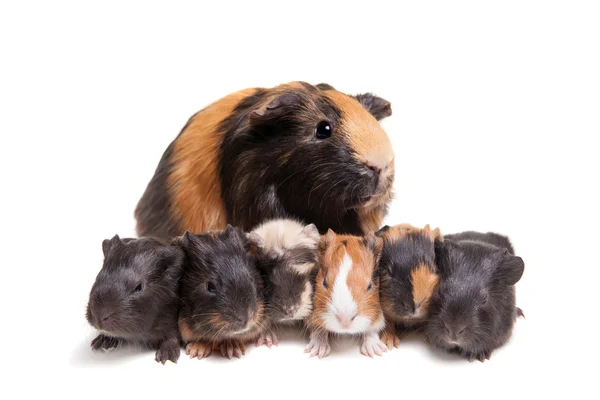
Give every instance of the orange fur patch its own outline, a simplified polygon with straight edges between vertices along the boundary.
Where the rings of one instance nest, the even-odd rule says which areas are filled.
[[[372,324],[378,321],[382,313],[379,300],[379,279],[374,280],[371,290],[367,292],[367,288],[371,282],[376,262],[378,261],[373,253],[366,248],[362,237],[347,235],[335,235],[331,230],[322,239],[319,256],[320,268],[316,280],[314,300],[314,310],[307,322],[311,329],[318,329],[321,323],[322,318],[328,311],[328,304],[331,299],[332,289],[340,270],[343,259],[346,254],[351,258],[353,264],[347,278],[347,283],[358,307],[358,313],[371,319]],[[380,249],[383,243],[381,239],[377,237],[377,243]],[[329,288],[324,288],[323,281],[325,277]]]
[[[421,304],[421,312],[426,313],[428,309],[429,303],[434,291],[438,284],[439,280],[439,275],[435,273],[425,264],[421,264],[411,271],[411,280],[413,287],[413,298],[415,305]]]
[[[212,104],[196,115],[176,141],[172,159],[174,167],[169,177],[169,185],[173,199],[172,208],[173,213],[181,222],[182,233],[188,230],[195,233],[224,228],[227,221],[226,211],[221,195],[221,187],[217,162],[219,149],[222,141],[222,133],[218,131],[219,124],[230,115],[232,111],[239,102],[256,91],[256,89],[247,89],[229,95]]]
[[[388,136],[379,123],[356,99],[335,90],[330,90],[322,93],[327,97],[339,108],[342,114],[341,125],[336,131],[346,133],[352,149],[358,160],[365,163],[382,169],[391,163],[394,157],[394,153]]]

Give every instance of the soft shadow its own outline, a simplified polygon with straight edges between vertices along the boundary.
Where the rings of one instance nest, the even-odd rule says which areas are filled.
[[[81,367],[93,367],[97,366],[121,364],[143,358],[148,358],[154,362],[154,358],[155,350],[149,348],[138,344],[123,344],[120,348],[107,351],[101,350],[92,350],[90,346],[91,339],[79,343],[73,350],[69,361],[72,366]]]

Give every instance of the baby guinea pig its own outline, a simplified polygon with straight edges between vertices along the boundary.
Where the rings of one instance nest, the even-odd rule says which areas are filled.
[[[157,349],[155,360],[164,364],[168,359],[176,363],[180,354],[180,339],[177,323],[179,308],[178,288],[184,262],[184,252],[178,247],[154,238],[122,239],[117,235],[103,242],[104,262],[90,293],[86,316],[88,322],[102,333],[91,342],[92,349],[108,349],[116,347],[125,341],[145,343]]]
[[[394,178],[394,154],[390,140],[379,121],[392,113],[390,102],[369,93],[350,96],[326,84],[314,85],[299,81],[286,83],[270,88],[251,88],[232,93],[212,103],[192,116],[182,130],[165,151],[135,211],[138,235],[171,238],[187,231],[200,232],[223,229],[228,222],[249,232],[265,220],[277,218],[296,218],[307,223],[314,223],[323,234],[330,227],[337,232],[360,235],[379,229],[391,198]]]
[[[310,332],[310,342],[304,351],[320,358],[327,356],[330,352],[329,333],[361,335],[361,353],[369,356],[380,355],[388,349],[379,337],[379,332],[386,326],[379,299],[379,283],[378,264],[382,248],[383,241],[372,233],[364,237],[345,235],[337,235],[330,230],[322,237],[319,247],[319,269],[316,279],[313,312],[305,322]]]
[[[259,246],[260,250],[257,254],[258,263],[265,277],[265,314],[271,326],[295,320],[301,320],[308,316],[312,310],[313,279],[316,268],[317,249],[320,239],[319,233],[315,225],[311,224],[305,226],[295,220],[287,219],[270,220],[262,224],[250,233],[250,239]],[[277,338],[273,330],[269,329],[258,338],[258,347],[264,343],[269,347],[273,344],[277,345]]]
[[[520,311],[515,304],[515,291],[514,286],[520,279],[524,271],[524,264],[521,258],[510,254],[509,250],[478,241],[468,240],[455,241],[446,238],[443,242],[436,242],[436,259],[441,278],[438,289],[432,298],[430,306],[430,316],[426,329],[427,338],[432,345],[450,352],[457,353],[470,360],[476,359],[483,361],[489,359],[493,350],[503,345],[510,337],[514,323]]]
[[[391,227],[387,226],[381,229],[376,235],[382,237],[384,242],[381,259],[379,264],[380,278],[380,299],[386,322],[386,328],[382,335],[382,341],[391,349],[398,346],[400,339],[398,329],[415,328],[423,326],[427,322],[429,302],[437,286],[439,279],[435,262],[435,254],[434,241],[442,239],[439,229],[432,230],[428,224],[422,229],[404,224]]]
[[[240,357],[245,353],[245,345],[248,341],[255,340],[265,328],[265,322],[263,292],[263,283],[256,265],[255,246],[240,229],[228,225],[224,231],[195,235],[188,232],[176,240],[186,252],[187,260],[181,282],[180,294],[182,303],[179,319],[179,326],[182,337],[186,345],[186,353],[192,358],[201,358],[210,356],[213,350],[219,349],[222,355],[229,358],[233,356]]]

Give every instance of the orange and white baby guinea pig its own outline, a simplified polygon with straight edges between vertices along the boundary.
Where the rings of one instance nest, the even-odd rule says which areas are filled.
[[[312,356],[325,357],[330,353],[329,337],[330,333],[360,335],[361,339],[360,352],[368,356],[381,355],[388,349],[378,336],[386,324],[379,300],[379,283],[378,264],[384,241],[371,233],[364,237],[345,235],[337,235],[330,229],[321,239],[319,246],[319,270],[316,278],[313,305],[313,312],[305,322],[310,331],[310,342],[305,351]]]

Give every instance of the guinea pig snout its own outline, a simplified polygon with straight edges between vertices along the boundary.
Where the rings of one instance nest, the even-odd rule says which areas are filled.
[[[466,330],[466,324],[460,323],[454,323],[444,322],[445,333],[449,342],[454,343],[459,343],[463,337]]]
[[[349,329],[352,323],[355,319],[357,315],[356,311],[352,312],[338,312],[336,316],[337,319],[343,329]]]

